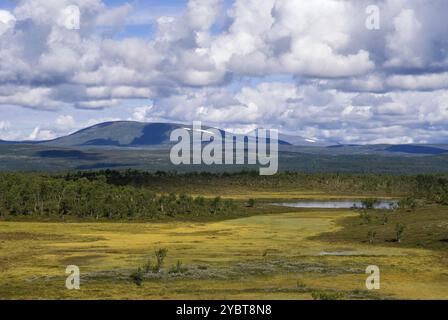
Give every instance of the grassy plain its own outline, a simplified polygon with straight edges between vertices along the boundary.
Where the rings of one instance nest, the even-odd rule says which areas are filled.
[[[311,299],[323,294],[344,299],[448,299],[448,220],[448,211],[442,207],[422,208],[415,212],[388,213],[390,217],[389,223],[383,226],[381,218],[384,213],[375,213],[370,225],[363,225],[356,211],[348,210],[329,210],[273,209],[271,214],[265,202],[256,204],[263,207],[263,214],[217,221],[107,222],[56,222],[0,221],[0,299]],[[129,276],[150,259],[155,263],[154,250],[165,247],[169,251],[160,273],[145,273],[140,287]],[[348,198],[349,194],[324,197],[318,193],[259,193],[232,195],[233,198],[286,199]],[[75,264],[81,268],[81,290],[71,292],[65,288],[65,267]],[[367,292],[365,268],[370,265],[378,265],[381,270],[381,290]],[[388,241],[393,235],[393,227],[398,220],[409,226],[400,244]],[[378,231],[378,237],[373,244],[368,244],[366,233],[372,228]],[[173,268],[179,261],[183,264],[180,271]]]

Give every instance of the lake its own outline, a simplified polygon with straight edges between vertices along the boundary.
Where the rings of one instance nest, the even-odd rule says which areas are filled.
[[[362,201],[356,200],[339,200],[337,201],[300,201],[288,203],[277,203],[274,205],[280,206],[296,208],[305,208],[328,209],[340,209],[363,208]],[[398,205],[398,200],[386,200],[384,201],[380,201],[374,205],[374,209],[390,210]]]

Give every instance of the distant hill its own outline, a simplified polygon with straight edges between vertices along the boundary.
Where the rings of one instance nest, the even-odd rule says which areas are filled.
[[[60,137],[53,140],[43,141],[8,141],[0,140],[0,145],[33,145],[62,147],[133,147],[144,146],[158,146],[170,143],[170,133],[177,128],[188,127],[179,124],[161,123],[144,123],[128,121],[118,121],[114,122],[107,122],[98,124],[78,131],[69,135]]]
[[[330,152],[336,154],[379,154],[399,156],[420,156],[439,155],[448,154],[448,145],[428,145],[411,144],[407,145],[338,145],[326,147]]]
[[[163,123],[145,123],[125,121],[120,121],[116,122],[109,122],[98,124],[88,128],[79,131],[67,136],[62,137],[49,141],[42,142],[38,144],[44,145],[62,147],[131,147],[164,145],[169,144],[170,134],[173,130],[183,127],[183,125]]]
[[[171,145],[170,139],[170,135],[173,130],[181,128],[192,130],[192,126],[179,124],[167,123],[146,123],[127,121],[117,121],[115,122],[108,122],[99,124],[83,129],[72,134],[48,141],[30,141],[16,142],[0,141],[0,144],[27,144],[49,146],[66,148],[81,147],[87,147],[91,148],[96,147],[137,148],[150,147],[154,148],[159,147],[167,147]],[[280,145],[289,145],[289,142],[279,140]],[[207,130],[213,128],[208,126],[203,126],[202,130]],[[223,135],[225,131],[218,129]]]
[[[41,142],[39,141],[10,141],[0,140],[0,145],[18,145],[23,144],[27,145],[38,144]]]
[[[416,145],[394,145],[396,146],[391,146],[385,149],[387,150],[387,151],[400,153],[417,154],[439,155],[440,154],[448,153],[448,150],[437,147],[430,146]]]

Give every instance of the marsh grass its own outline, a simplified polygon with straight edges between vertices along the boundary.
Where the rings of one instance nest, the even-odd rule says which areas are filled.
[[[414,211],[408,211],[403,209],[392,212],[385,212],[380,210],[376,210],[369,213],[370,217],[370,224],[359,224],[359,220],[353,217],[348,217],[337,222],[341,228],[338,232],[325,233],[315,238],[327,241],[345,243],[362,242],[366,242],[366,233],[368,243],[374,235],[375,245],[409,248],[423,248],[441,250],[448,250],[448,243],[443,240],[448,238],[448,208],[442,206],[432,205],[418,208]]]
[[[178,260],[175,266],[171,267],[171,269],[169,271],[170,274],[182,274],[187,272],[188,270],[188,268],[184,266],[180,260]]]
[[[416,208],[415,213],[397,211],[389,213],[389,224],[383,225],[383,211],[371,212],[372,222],[368,225],[360,225],[358,215],[350,210],[293,210],[222,221],[181,221],[142,223],[97,222],[93,223],[14,222],[0,221],[0,299],[219,299],[312,299],[312,292],[343,292],[343,299],[440,298],[447,297],[446,258],[448,217],[445,208],[438,206]],[[382,290],[373,294],[365,289],[365,267],[372,264],[380,265],[382,274]],[[65,291],[65,266],[71,262],[78,262],[81,270],[81,290],[74,292]],[[145,271],[149,251],[152,262],[149,270],[158,263],[153,249],[168,249],[158,273]],[[394,238],[396,222],[406,224],[406,230],[401,244],[387,241]],[[370,229],[378,233],[373,245],[368,245],[366,235]],[[344,252],[344,255],[320,255],[321,252]]]

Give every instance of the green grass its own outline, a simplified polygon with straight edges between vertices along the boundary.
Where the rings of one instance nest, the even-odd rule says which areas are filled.
[[[378,246],[408,248],[421,248],[439,250],[448,252],[448,207],[432,205],[428,205],[414,210],[399,210],[394,212],[373,210],[366,213],[370,216],[371,221],[367,223],[358,216],[352,216],[340,221],[341,230],[337,232],[326,233],[317,237],[317,239],[333,242],[346,243],[368,243],[367,236],[370,230],[376,233],[373,245]],[[397,224],[401,224],[405,227],[401,243],[397,243],[396,238],[396,228]]]

